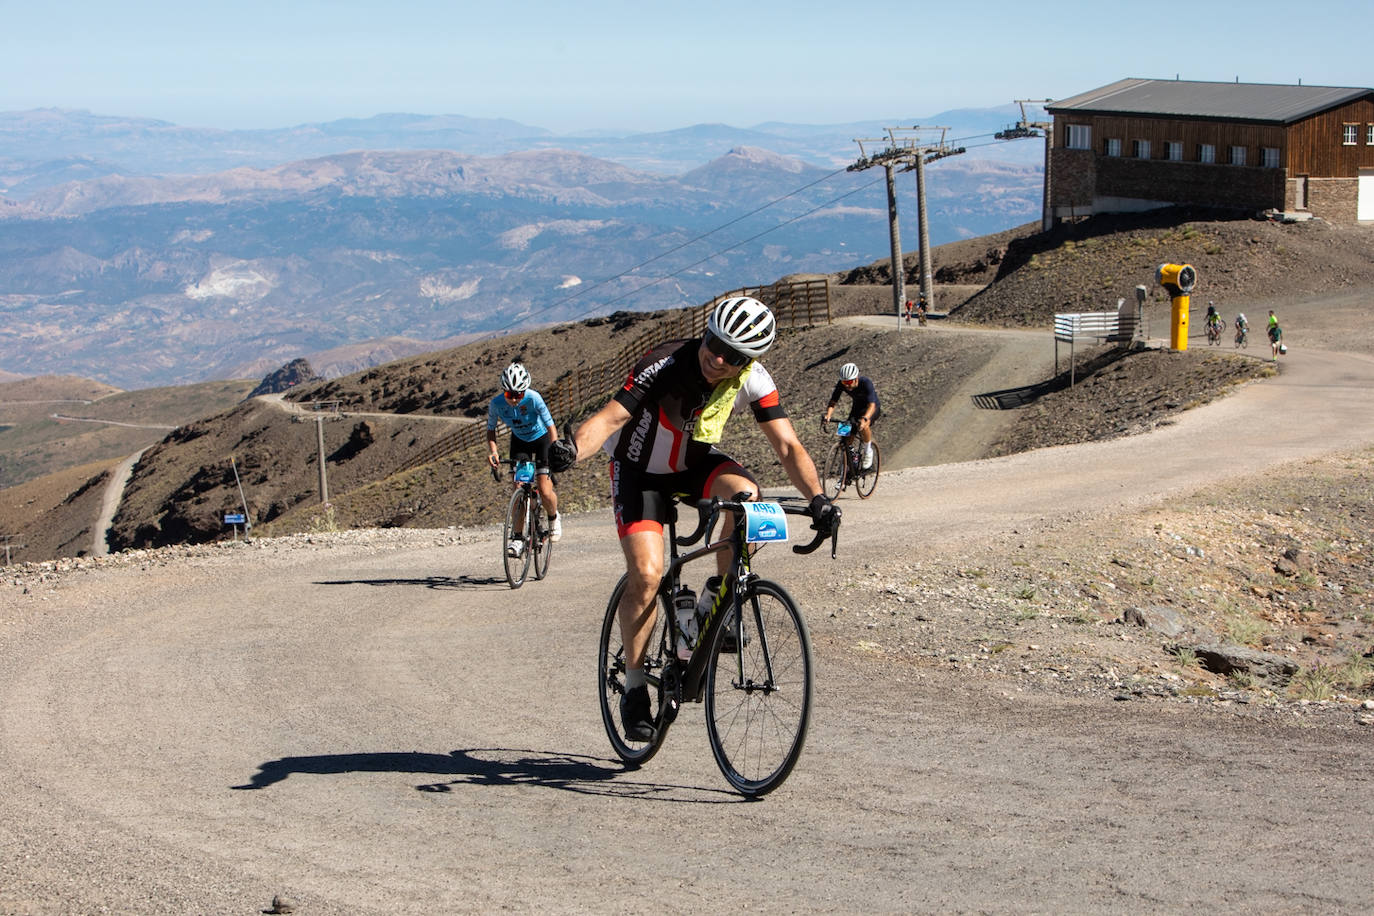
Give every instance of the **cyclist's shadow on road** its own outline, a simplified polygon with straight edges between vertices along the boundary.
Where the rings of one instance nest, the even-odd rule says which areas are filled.
[[[456,576],[432,576],[420,578],[397,578],[330,580],[317,581],[312,584],[321,585],[419,586],[435,589],[463,589],[495,587],[499,585],[503,588],[508,587],[505,577],[464,575]]]
[[[417,792],[450,793],[455,787],[532,785],[583,794],[631,797],[658,797],[666,801],[685,801],[682,790],[690,790],[693,803],[739,801],[741,797],[722,790],[634,781],[624,778],[627,771],[616,762],[579,755],[499,748],[470,748],[439,754],[419,752],[377,752],[285,757],[263,763],[248,783],[229,787],[235,790],[261,790],[295,775],[335,775],[360,772],[409,773],[456,777],[450,780],[415,785]],[[702,799],[701,792],[723,797]]]

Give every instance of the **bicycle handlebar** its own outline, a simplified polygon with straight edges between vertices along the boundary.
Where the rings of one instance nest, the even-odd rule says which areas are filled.
[[[738,524],[742,524],[744,509],[744,501],[713,498],[709,500],[699,500],[695,504],[699,517],[699,524],[693,532],[685,537],[676,537],[678,546],[691,546],[705,535],[720,512],[728,511],[734,513]],[[792,552],[805,555],[814,552],[828,537],[831,542],[831,558],[837,557],[837,542],[841,516],[839,508],[835,506],[834,525],[830,531],[817,530],[810,542],[803,545],[793,545]],[[811,517],[809,508],[778,502],[779,506],[785,514]]]

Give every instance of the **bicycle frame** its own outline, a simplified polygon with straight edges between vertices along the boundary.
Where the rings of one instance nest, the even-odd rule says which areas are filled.
[[[681,540],[676,535],[676,504],[668,514],[669,562],[656,592],[661,612],[670,615],[663,630],[668,642],[664,656],[667,661],[660,675],[647,672],[650,684],[663,687],[665,702],[671,703],[665,712],[665,722],[672,722],[682,702],[701,702],[704,679],[719,628],[732,619],[738,624],[742,598],[755,575],[750,568],[751,551],[747,549],[744,513],[740,502],[714,499],[709,502],[709,514],[703,515],[696,531]],[[678,642],[681,636],[673,619],[673,595],[680,585],[682,569],[689,563],[725,550],[732,551],[729,567],[706,619],[702,622],[697,644],[686,663],[677,659]],[[679,554],[679,546],[689,546],[708,534],[721,512],[730,512],[733,520],[729,534],[684,554]],[[748,690],[773,690],[771,662],[764,632],[760,631],[761,647],[767,670],[767,684],[746,686]],[[810,553],[827,537],[822,531],[807,545],[793,547],[797,553]],[[837,533],[831,533],[832,558],[835,554]],[[708,506],[698,503],[698,511],[704,511]],[[737,612],[732,618],[728,610]]]

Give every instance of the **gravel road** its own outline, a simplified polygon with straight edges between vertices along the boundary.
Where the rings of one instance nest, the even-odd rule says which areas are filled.
[[[605,511],[568,518],[549,579],[511,592],[501,579],[494,529],[357,532],[173,552],[134,552],[0,583],[0,913],[262,913],[279,894],[303,914],[625,910],[708,911],[723,905],[772,912],[1171,912],[1216,905],[1251,911],[1367,912],[1373,745],[1369,728],[1243,716],[1210,708],[1012,693],[942,671],[891,669],[817,627],[818,697],[810,738],[797,770],[779,791],[753,804],[731,793],[712,763],[699,708],[685,710],[664,749],[644,770],[626,771],[612,758],[597,712],[594,672],[596,627],[621,561]],[[1111,518],[1218,480],[1374,442],[1374,358],[1295,347],[1277,378],[1247,387],[1144,436],[887,474],[872,501],[848,501],[839,561],[777,553],[756,565],[789,586],[815,622],[835,603],[837,583],[914,531],[931,554],[1051,518]]]

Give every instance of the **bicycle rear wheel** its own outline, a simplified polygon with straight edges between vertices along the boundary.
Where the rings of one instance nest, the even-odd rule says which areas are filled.
[[[502,553],[506,578],[512,589],[518,588],[524,583],[529,571],[532,553],[530,538],[533,532],[533,527],[531,523],[530,500],[523,487],[517,487],[512,494],[503,531]],[[510,556],[509,544],[518,537],[522,538],[522,547],[519,556]]]
[[[842,441],[836,441],[827,459],[822,483],[823,493],[830,499],[836,499],[845,486],[846,481],[845,477],[847,468],[847,455]]]
[[[707,672],[705,710],[710,747],[722,772],[731,785],[746,796],[761,796],[780,786],[792,771],[804,746],[811,708],[813,683],[810,637],[795,601],[780,585],[760,578],[749,585],[742,606],[743,613],[735,652],[720,651],[736,621],[729,617],[719,629]]]
[[[643,667],[649,680],[651,705],[657,726],[655,736],[649,741],[638,741],[625,735],[620,717],[620,699],[625,693],[625,656],[620,634],[617,611],[628,579],[623,574],[611,595],[605,614],[600,637],[598,667],[598,696],[604,726],[614,751],[629,766],[636,767],[649,760],[662,745],[670,722],[663,714],[663,674],[665,658],[664,624],[672,615],[659,612]]]
[[[880,451],[877,441],[872,441],[873,458],[871,466],[867,469],[860,469],[854,482],[856,491],[862,500],[868,498],[875,490],[880,468]]]
[[[536,533],[532,544],[534,573],[536,580],[543,580],[548,570],[553,550],[553,544],[547,516],[542,505],[542,500],[536,493],[532,501],[532,530]]]

